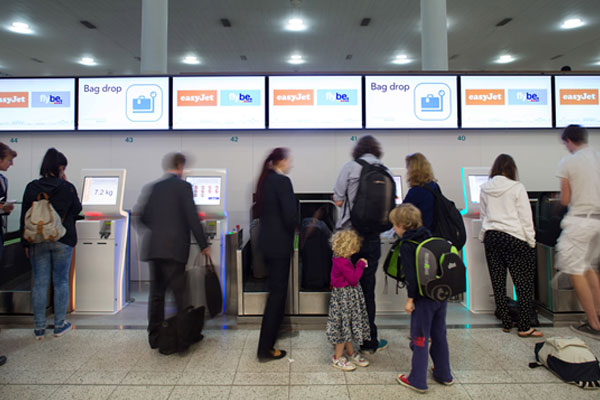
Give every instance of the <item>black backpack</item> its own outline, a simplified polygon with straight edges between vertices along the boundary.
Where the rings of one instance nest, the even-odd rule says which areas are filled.
[[[437,190],[432,189],[427,185],[421,186],[435,196],[434,209],[434,225],[432,233],[433,236],[444,238],[448,240],[460,251],[464,246],[466,242],[466,232],[463,220],[461,214],[453,202],[445,197],[438,186]]]
[[[408,241],[416,245],[415,258],[416,275],[420,295],[435,301],[443,301],[466,291],[466,269],[456,247],[444,238],[431,237],[421,242]],[[405,273],[399,259],[400,248],[403,242],[399,240],[392,247],[384,264],[384,272],[399,282],[398,287],[403,287],[405,282]]]
[[[365,234],[380,233],[390,229],[392,227],[388,217],[390,212],[395,206],[396,189],[394,180],[383,165],[379,164],[371,164],[361,159],[356,160],[362,167],[358,188],[350,214],[350,219],[353,226],[360,233]]]

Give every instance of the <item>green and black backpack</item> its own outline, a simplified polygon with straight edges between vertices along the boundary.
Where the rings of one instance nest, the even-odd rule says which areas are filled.
[[[451,297],[466,291],[466,268],[455,246],[445,238],[431,237],[421,242],[409,241],[417,246],[415,259],[416,273],[420,294],[425,297],[437,301],[444,301]],[[400,257],[400,248],[403,242],[399,240],[391,247],[384,264],[384,273],[398,281],[397,287],[405,287],[405,274],[402,267]]]

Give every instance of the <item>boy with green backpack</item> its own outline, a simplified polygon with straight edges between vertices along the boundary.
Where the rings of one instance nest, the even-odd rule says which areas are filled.
[[[409,375],[400,374],[396,379],[399,383],[419,392],[427,392],[427,376],[429,339],[431,338],[431,349],[430,353],[434,364],[433,377],[439,384],[450,385],[454,382],[450,370],[448,344],[446,334],[446,323],[447,297],[442,301],[437,301],[425,296],[419,282],[423,285],[423,278],[419,279],[417,275],[417,261],[417,249],[419,245],[431,237],[431,233],[423,225],[420,210],[411,204],[405,203],[391,211],[390,217],[394,230],[400,239],[399,260],[398,267],[402,269],[408,293],[408,298],[405,305],[405,311],[411,315],[410,335],[411,339],[410,346],[413,352],[412,361],[412,368]]]

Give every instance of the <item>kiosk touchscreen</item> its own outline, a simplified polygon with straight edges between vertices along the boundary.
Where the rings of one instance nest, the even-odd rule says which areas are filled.
[[[491,281],[485,255],[483,243],[478,239],[482,226],[480,215],[481,186],[489,180],[490,167],[465,167],[461,170],[465,204],[465,208],[462,213],[467,235],[467,240],[463,250],[463,260],[467,269],[467,290],[463,303],[468,310],[477,313],[494,312],[496,308]],[[509,277],[507,285],[507,295],[512,298],[512,282]]]
[[[227,169],[189,169],[184,171],[182,178],[192,186],[194,199],[211,251],[211,256],[222,287],[224,310],[226,305],[225,248],[225,236],[227,232],[228,218],[226,208]],[[192,234],[190,252],[186,269],[193,269],[200,251],[195,238]],[[190,299],[193,302],[201,300]]]
[[[76,252],[75,295],[75,312],[80,313],[115,313],[121,310],[126,304],[127,273],[126,268],[126,249],[129,219],[128,213],[123,210],[123,201],[126,171],[122,169],[89,169],[81,171],[82,187],[82,203],[84,219],[77,222],[78,244]]]

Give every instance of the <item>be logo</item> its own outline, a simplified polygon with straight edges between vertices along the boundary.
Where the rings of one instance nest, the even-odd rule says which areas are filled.
[[[340,90],[319,89],[317,92],[317,106],[340,105],[357,105],[357,90],[351,89]]]
[[[547,105],[547,98],[548,98],[546,89],[508,89],[508,105]]]
[[[70,92],[32,92],[32,102],[31,106],[37,108],[56,108],[61,107],[65,108],[70,107],[70,100],[71,96]]]
[[[261,90],[220,90],[220,106],[257,106],[261,104]]]

